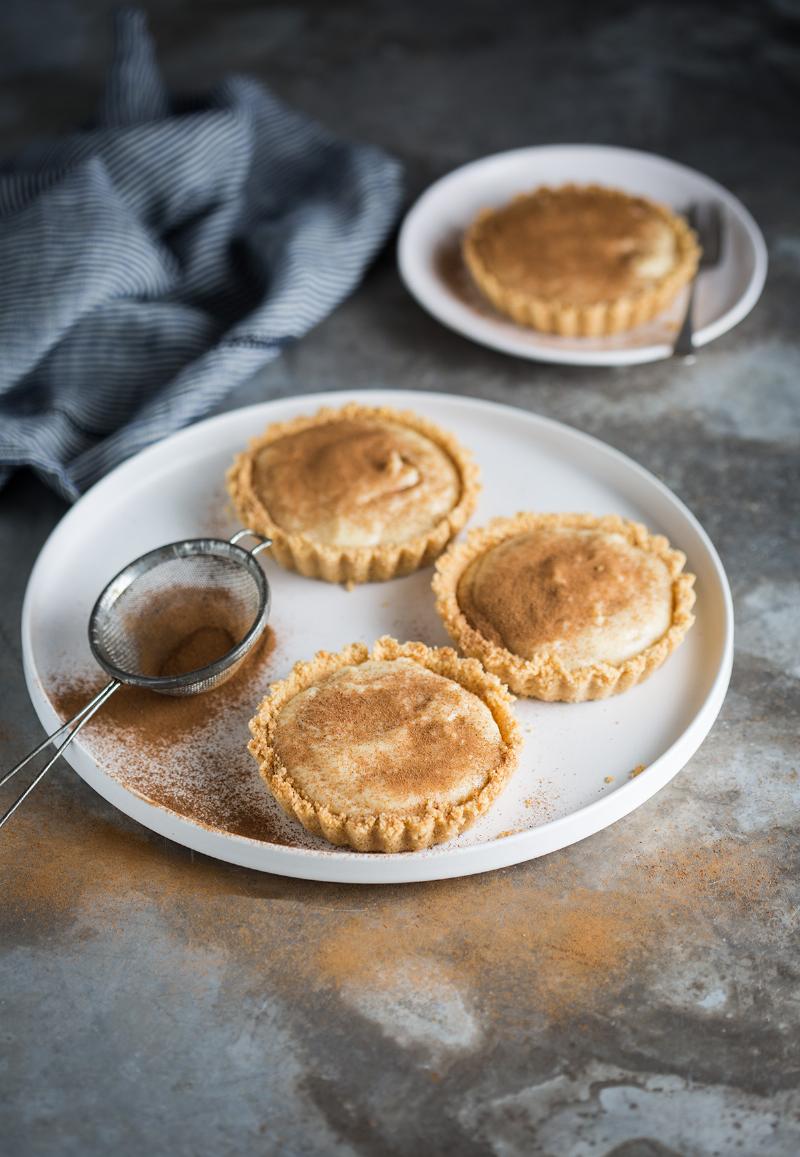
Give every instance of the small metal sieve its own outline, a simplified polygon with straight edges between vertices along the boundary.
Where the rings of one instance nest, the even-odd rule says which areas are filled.
[[[240,530],[230,540],[207,538],[184,540],[157,548],[132,561],[109,582],[96,601],[89,619],[88,634],[91,653],[112,680],[89,702],[0,779],[0,788],[45,748],[66,734],[53,756],[0,818],[1,828],[43,778],[85,724],[122,685],[133,685],[171,696],[187,696],[215,689],[236,672],[265,630],[270,610],[270,586],[256,556],[271,545],[271,540],[249,530]],[[213,595],[225,610],[225,637],[236,641],[229,650],[194,668],[164,674],[154,658],[153,635],[157,637],[162,656],[181,644],[178,610],[197,594],[199,616],[203,598]],[[259,540],[250,551],[237,544],[247,536]]]

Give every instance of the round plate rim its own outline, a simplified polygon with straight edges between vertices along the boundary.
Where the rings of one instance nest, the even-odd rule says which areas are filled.
[[[468,323],[446,313],[439,306],[415,272],[414,228],[423,216],[429,202],[448,183],[459,182],[476,170],[504,160],[525,155],[576,152],[601,154],[607,157],[613,154],[660,163],[700,182],[716,195],[741,222],[753,247],[754,267],[748,285],[737,301],[720,317],[695,332],[695,345],[699,348],[718,338],[739,324],[753,309],[760,297],[767,276],[768,254],[765,240],[756,221],[740,199],[713,178],[683,163],[653,152],[610,145],[561,143],[548,145],[520,147],[476,158],[443,175],[423,190],[406,213],[400,226],[396,249],[399,274],[408,292],[427,313],[447,328],[476,343],[522,359],[558,364],[582,366],[616,366],[642,364],[667,358],[673,353],[668,343],[619,349],[580,351],[547,346],[522,349],[499,328],[494,338],[473,333]]]
[[[533,829],[482,844],[417,853],[347,853],[336,856],[311,849],[275,845],[206,828],[139,797],[100,768],[80,747],[71,747],[64,756],[80,777],[117,809],[152,830],[187,847],[220,860],[291,877],[341,883],[408,883],[472,875],[537,858],[598,832],[639,807],[677,775],[705,739],[722,706],[731,676],[733,656],[733,603],[727,576],[717,551],[701,524],[683,502],[661,481],[627,455],[599,439],[556,420],[503,403],[439,392],[374,389],[358,391],[358,398],[372,404],[412,406],[422,400],[509,414],[578,442],[638,475],[661,494],[689,523],[704,548],[719,588],[724,614],[724,636],[718,669],[707,695],[683,733],[647,768],[647,775],[638,776],[601,799]],[[23,602],[21,628],[24,674],[30,698],[41,724],[51,731],[60,721],[49,701],[34,665],[32,636],[34,600],[39,577],[89,500],[96,501],[96,493],[140,472],[149,460],[160,458],[166,446],[173,450],[189,443],[212,426],[233,425],[248,413],[262,421],[265,410],[293,403],[306,408],[352,401],[353,391],[336,391],[274,399],[209,417],[139,452],[98,481],[71,507],[48,536],[31,571]],[[535,841],[535,852],[527,847]]]

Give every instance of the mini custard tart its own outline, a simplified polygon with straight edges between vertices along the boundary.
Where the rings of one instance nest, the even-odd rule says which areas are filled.
[[[502,208],[483,210],[466,230],[463,240],[463,256],[475,282],[494,307],[522,325],[563,336],[605,336],[630,329],[655,317],[672,303],[679,292],[695,276],[701,251],[696,236],[684,219],[658,203],[599,185],[569,185],[555,188],[546,187],[518,196]]]
[[[501,792],[516,765],[521,738],[508,690],[474,659],[460,659],[451,648],[432,649],[419,642],[401,644],[385,636],[370,649],[355,643],[337,653],[319,652],[312,661],[297,663],[288,678],[273,685],[250,724],[252,739],[248,748],[257,761],[262,778],[283,809],[314,834],[357,851],[390,853],[422,849],[457,836],[487,810]]]
[[[438,562],[433,582],[437,610],[451,636],[465,654],[476,657],[519,695],[549,701],[579,701],[604,698],[631,688],[654,672],[685,637],[693,622],[695,576],[684,572],[685,554],[672,548],[664,536],[650,534],[643,525],[617,516],[521,513],[509,518],[499,518],[471,532],[463,542],[453,545]]]
[[[272,539],[272,556],[283,566],[309,577],[350,584],[391,579],[430,564],[465,524],[475,507],[480,487],[477,464],[453,436],[415,413],[351,403],[340,409],[322,408],[317,414],[270,425],[234,462],[227,475],[228,489],[243,525]]]

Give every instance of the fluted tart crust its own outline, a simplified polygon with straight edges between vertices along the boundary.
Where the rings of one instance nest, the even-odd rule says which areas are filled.
[[[348,584],[385,580],[411,572],[432,562],[465,524],[475,507],[479,490],[479,471],[472,457],[451,434],[413,412],[350,403],[339,409],[324,407],[318,413],[270,425],[235,460],[227,475],[228,489],[242,524],[273,539],[272,556],[282,565],[309,577]]]
[[[685,637],[693,622],[695,576],[684,571],[685,555],[672,547],[664,536],[650,534],[642,524],[611,515],[521,513],[509,518],[497,518],[484,527],[473,530],[463,542],[453,544],[437,563],[433,584],[437,609],[449,634],[465,654],[477,658],[516,694],[544,700],[577,701],[602,698],[627,690],[653,673]]]
[[[543,187],[517,197],[501,208],[482,210],[465,232],[462,252],[475,283],[496,308],[523,326],[564,336],[605,336],[627,330],[650,320],[667,308],[696,272],[700,251],[696,236],[684,219],[656,201],[602,186],[569,184],[559,187]]]
[[[315,835],[358,851],[391,853],[423,849],[457,836],[489,808],[505,786],[516,765],[521,738],[508,690],[475,659],[460,659],[452,648],[430,648],[419,642],[401,643],[384,636],[371,649],[357,642],[336,653],[320,652],[310,661],[297,663],[287,679],[273,685],[250,724],[252,736],[249,748],[268,787],[285,811]]]

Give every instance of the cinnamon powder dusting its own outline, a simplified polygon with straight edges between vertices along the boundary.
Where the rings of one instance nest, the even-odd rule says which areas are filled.
[[[204,626],[195,629],[182,640],[165,658],[159,669],[159,676],[179,676],[197,670],[210,664],[221,658],[234,648],[236,641],[233,635],[223,627]]]
[[[670,953],[683,953],[687,944],[708,947],[728,919],[738,926],[751,914],[764,924],[781,883],[767,839],[759,841],[720,840],[708,847],[664,851],[634,861],[627,872],[589,886],[572,859],[563,854],[516,871],[395,891],[365,911],[337,923],[320,942],[315,965],[324,981],[343,993],[390,989],[399,971],[425,971],[425,961],[444,965],[456,959],[463,982],[493,1005],[492,1019],[543,1017],[556,1022],[612,1005],[629,982],[639,982],[648,968],[663,967]]]
[[[82,732],[84,743],[114,777],[143,798],[202,825],[234,834],[283,845],[303,842],[303,836],[283,814],[262,781],[246,746],[249,740],[248,722],[274,675],[271,662],[276,638],[269,627],[242,667],[217,689],[192,696],[173,697],[123,685]],[[222,627],[197,628],[161,660],[160,673],[176,673],[169,668],[190,669],[219,656],[219,647],[227,643]],[[72,717],[106,682],[94,674],[56,678],[49,692],[52,703],[63,720]]]
[[[147,597],[130,599],[131,605],[126,606],[122,595],[124,620],[127,633],[135,645],[135,660],[132,665],[135,673],[151,677],[183,675],[208,665],[223,657],[247,634],[254,617],[254,608],[250,598],[237,597],[228,589],[221,587],[174,586]]]
[[[318,542],[354,546],[370,546],[387,541],[403,542],[427,531],[457,503],[460,489],[458,470],[445,449],[423,433],[393,421],[341,417],[268,441],[259,451],[253,451],[252,488],[274,522],[284,530],[308,535]]]
[[[101,935],[151,920],[197,952],[198,969],[220,946],[259,992],[265,985],[286,1000],[328,1001],[332,995],[357,1008],[374,993],[377,1002],[392,1000],[399,976],[424,991],[430,976],[446,974],[494,1030],[529,1031],[532,1023],[569,1021],[584,1026],[587,1016],[613,1016],[629,985],[637,992],[652,970],[667,971],[693,955],[706,956],[741,931],[748,920],[765,935],[782,927],[786,885],[792,880],[786,837],[779,832],[681,848],[661,837],[666,846],[619,863],[573,849],[517,868],[483,876],[379,889],[294,880],[240,869],[193,854],[119,819],[109,823],[78,796],[65,795],[58,808],[24,809],[9,830],[11,860],[25,857],[25,870],[9,873],[0,923],[25,915],[32,935]],[[169,955],[170,974],[194,958],[191,950]],[[180,984],[201,983],[202,976],[181,972]]]
[[[669,590],[667,573],[662,564],[611,535],[582,529],[542,528],[506,539],[470,563],[458,585],[458,602],[469,621],[481,634],[513,652],[529,658],[540,646],[570,641],[596,625],[598,617],[610,622],[622,612],[630,619],[639,618],[644,608],[649,612]]]
[[[519,197],[474,222],[468,231],[469,242],[484,266],[507,288],[538,297],[583,305],[612,300],[663,277],[676,264],[676,232],[665,211],[644,199],[601,188],[567,186],[555,189],[543,188]]]
[[[303,790],[323,793],[318,797],[335,811],[413,809],[433,801],[443,804],[461,801],[485,782],[487,775],[503,757],[505,744],[487,706],[466,688],[409,660],[401,659],[386,663],[374,661],[343,668],[290,701],[277,720],[275,750]]]

